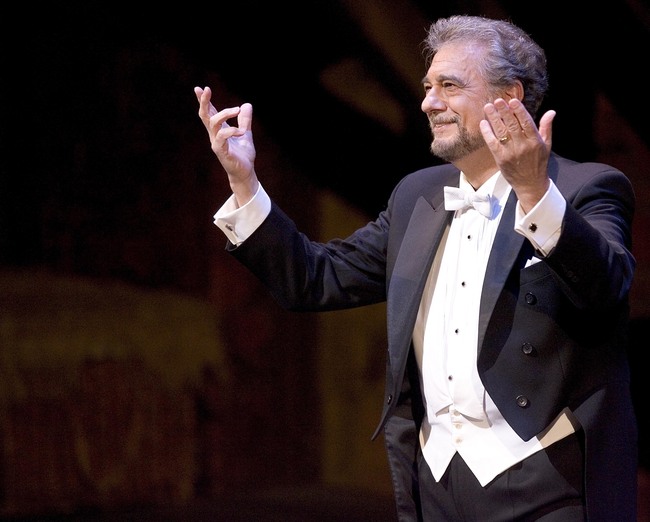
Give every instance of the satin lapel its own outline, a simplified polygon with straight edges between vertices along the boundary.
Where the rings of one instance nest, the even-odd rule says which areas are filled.
[[[391,276],[387,302],[387,315],[389,338],[389,353],[396,380],[405,363],[423,290],[434,255],[446,227],[454,214],[444,210],[441,189],[433,202],[437,211],[421,196],[417,201],[413,211]]]
[[[504,212],[497,230],[486,270],[481,299],[478,332],[478,342],[479,352],[483,343],[487,326],[492,315],[498,298],[503,289],[507,279],[519,255],[525,239],[522,235],[514,231],[515,210],[517,201],[515,194],[512,190],[503,211]]]

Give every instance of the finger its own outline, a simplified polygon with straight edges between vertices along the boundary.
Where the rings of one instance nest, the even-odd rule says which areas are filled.
[[[205,122],[207,116],[206,105],[203,97],[204,93],[204,89],[195,86],[194,90],[197,100],[199,103],[199,109],[198,113],[200,118]]]
[[[245,103],[240,107],[240,111],[238,117],[238,128],[244,132],[250,131],[252,127],[253,108],[251,103]]]
[[[484,140],[489,147],[493,148],[499,145],[499,139],[496,135],[491,124],[487,119],[484,119],[479,122],[479,128],[483,136]]]
[[[238,132],[238,126],[231,126],[226,122],[229,120],[238,117],[241,111],[240,107],[225,108],[218,112],[210,103],[211,108],[215,112],[209,116],[209,125],[215,132],[221,129],[228,128]]]
[[[200,104],[202,94],[204,90],[201,88],[197,86],[195,87],[194,88],[194,92],[196,96],[197,100]]]
[[[509,131],[514,134],[523,132],[524,136],[530,137],[534,136],[537,131],[534,120],[521,101],[517,98],[509,100],[508,105],[511,113],[514,118],[512,123],[512,127],[509,127]]]
[[[553,110],[549,110],[541,117],[539,127],[539,132],[543,140],[550,150],[552,143],[552,124],[557,112]]]
[[[515,137],[521,134],[522,128],[521,124],[511,105],[502,98],[499,98],[494,101],[494,105],[502,121],[505,128],[505,136]],[[516,107],[519,102],[519,107],[523,110],[522,117],[527,113],[518,100],[510,100],[511,102],[515,101],[518,103],[512,104]]]
[[[487,127],[481,129],[486,140],[490,139],[490,141],[496,140],[497,141],[507,135],[508,131],[504,122],[495,104],[498,100],[493,103],[487,103],[484,107],[484,111],[486,118],[484,121],[489,124],[489,128]]]
[[[208,86],[203,89],[199,87],[195,87],[194,90],[195,93],[199,102],[199,116],[207,126],[207,120],[218,113],[216,109],[211,102],[211,90]]]

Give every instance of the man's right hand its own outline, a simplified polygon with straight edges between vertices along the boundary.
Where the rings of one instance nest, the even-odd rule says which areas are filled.
[[[195,87],[194,91],[199,102],[199,109],[198,114],[208,133],[212,149],[226,172],[231,188],[239,206],[242,206],[252,198],[258,190],[259,184],[254,168],[256,153],[251,129],[253,110],[251,103],[245,103],[238,107],[228,108],[218,111],[211,102],[211,89],[207,87],[203,88]],[[228,125],[227,120],[237,117],[237,126]]]

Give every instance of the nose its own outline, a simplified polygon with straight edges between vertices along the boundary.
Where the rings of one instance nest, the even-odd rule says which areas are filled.
[[[421,104],[421,109],[424,113],[428,113],[436,111],[443,111],[447,108],[444,102],[437,94],[434,89],[429,89],[425,94]]]

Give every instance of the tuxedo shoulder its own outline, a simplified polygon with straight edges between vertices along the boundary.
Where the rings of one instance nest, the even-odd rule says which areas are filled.
[[[587,161],[579,161],[567,158],[553,153],[549,160],[549,167],[552,172],[554,170],[562,174],[581,172],[588,176],[600,173],[606,172],[618,174],[624,174],[619,169],[611,165],[599,162]]]
[[[458,168],[451,164],[442,164],[423,168],[412,172],[403,177],[397,185],[395,189],[402,189],[407,188],[411,189],[423,185],[429,186],[454,184],[458,186],[460,172]]]
[[[608,187],[608,190],[615,190],[618,194],[631,196],[633,191],[630,179],[619,169],[608,164],[597,162],[581,162],[565,158],[554,154],[549,161],[549,175],[560,190],[566,196],[589,187],[594,187],[592,190],[597,190],[595,187]]]

